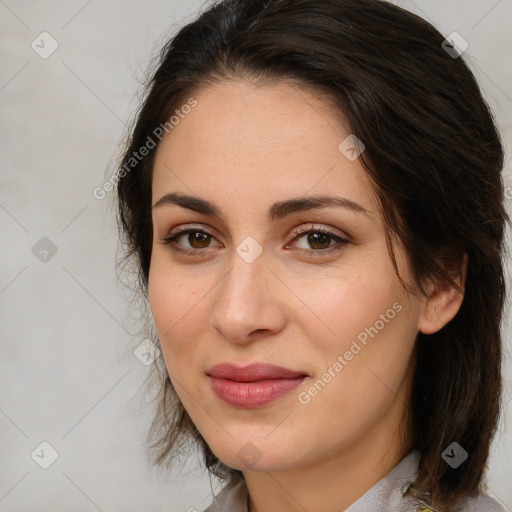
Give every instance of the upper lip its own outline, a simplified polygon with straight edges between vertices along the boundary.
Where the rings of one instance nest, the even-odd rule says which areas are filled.
[[[218,378],[222,378],[239,382],[250,382],[271,379],[291,379],[307,375],[306,373],[292,370],[271,364],[261,363],[254,363],[241,367],[231,363],[222,363],[214,366],[207,371],[207,375]]]

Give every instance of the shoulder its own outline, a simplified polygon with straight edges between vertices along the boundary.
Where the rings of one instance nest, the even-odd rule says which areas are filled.
[[[474,498],[468,498],[463,502],[459,508],[460,512],[505,512],[505,510],[497,501],[490,497],[482,494]]]

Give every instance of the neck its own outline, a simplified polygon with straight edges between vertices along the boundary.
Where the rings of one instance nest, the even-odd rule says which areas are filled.
[[[373,429],[360,438],[357,442],[329,454],[320,461],[283,471],[261,472],[243,472],[249,493],[249,512],[302,512],[318,510],[325,512],[337,512],[344,511],[391,471],[413,448],[410,440],[404,441],[397,427],[397,419],[403,411],[403,402],[397,399],[392,407]]]

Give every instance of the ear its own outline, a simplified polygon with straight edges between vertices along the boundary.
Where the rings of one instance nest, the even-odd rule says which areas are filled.
[[[421,312],[418,323],[418,330],[424,334],[432,334],[440,330],[454,318],[459,310],[464,298],[465,283],[467,272],[468,257],[465,252],[458,262],[454,265],[453,260],[442,260],[444,268],[460,289],[460,291],[450,283],[445,280],[441,281],[431,282],[429,287],[427,300],[422,306]]]

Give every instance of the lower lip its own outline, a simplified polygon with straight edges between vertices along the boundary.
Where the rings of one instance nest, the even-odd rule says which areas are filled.
[[[272,379],[255,382],[237,382],[221,378],[209,377],[213,390],[220,399],[232,406],[249,409],[261,407],[278,399],[288,394],[294,390],[305,380],[306,376],[290,379]]]

